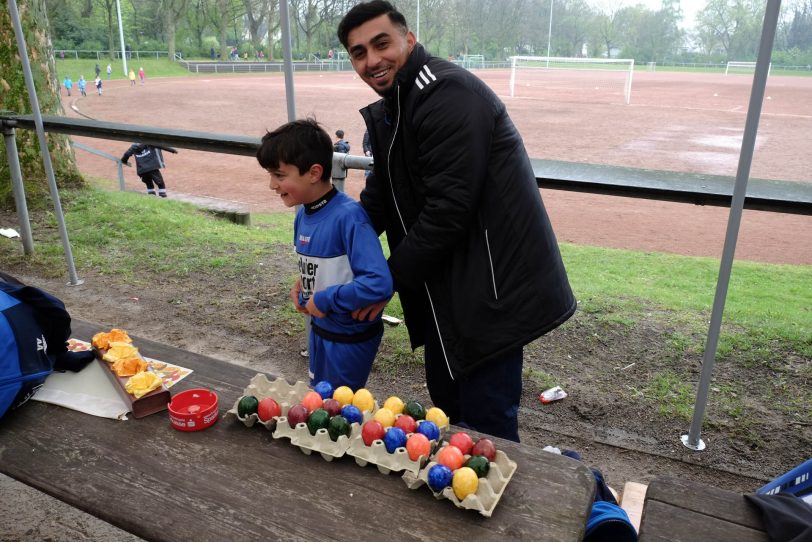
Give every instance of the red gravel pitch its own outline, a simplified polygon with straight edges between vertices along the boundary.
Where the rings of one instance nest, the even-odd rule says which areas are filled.
[[[486,70],[477,72],[506,103],[532,157],[665,170],[735,176],[753,76],[741,75],[635,72],[631,104],[625,106],[615,80],[574,76],[565,84],[528,86],[521,78],[517,81],[515,98],[509,98],[509,71]],[[64,98],[68,115],[76,116],[70,105],[94,119],[187,130],[259,136],[287,120],[284,81],[281,74],[152,79],[131,88],[126,80],[107,83],[103,96]],[[560,242],[717,257],[721,256],[729,209],[546,190],[542,192]],[[772,77],[768,81],[751,177],[812,183],[809,158],[812,127],[812,77]],[[168,155],[165,175],[169,192],[208,196],[241,202],[258,212],[284,208],[267,187],[268,178],[252,158],[183,150],[177,155]],[[297,116],[314,115],[330,133],[343,128],[355,154],[360,154],[364,126],[357,111],[377,96],[350,72],[296,73],[295,78]],[[812,217],[745,210],[736,253],[738,259],[790,264],[812,264]],[[115,165],[83,151],[76,151],[81,171],[92,176],[115,179]],[[76,139],[119,157],[127,147],[126,143],[86,138]],[[346,190],[356,197],[363,184],[362,172],[350,171]],[[126,171],[127,189],[144,190],[133,168]]]

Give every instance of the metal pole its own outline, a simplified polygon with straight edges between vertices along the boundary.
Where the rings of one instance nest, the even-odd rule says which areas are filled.
[[[27,53],[27,49],[20,21],[16,0],[8,0],[9,10],[16,37],[19,55],[22,63],[23,71],[36,128],[37,135],[51,195],[53,200],[55,213],[66,259],[67,261],[70,280],[70,285],[78,285],[83,282],[77,276],[60,201],[49,151],[44,131],[41,113]]]
[[[5,144],[6,152],[18,219],[19,226],[21,231],[21,238],[24,250],[24,254],[28,255],[33,254],[34,248],[32,235],[20,165],[17,149],[15,135],[15,129],[7,126],[3,125],[3,133]]]
[[[116,3],[118,19],[119,34],[120,38],[122,54],[123,66],[123,70],[125,78],[127,77],[128,73],[127,67],[126,52],[123,30],[121,13],[120,4],[120,0],[116,0]]]
[[[417,4],[416,25],[416,39],[419,43],[420,39],[420,0],[417,0]]]
[[[282,37],[283,57],[285,69],[285,81],[288,121],[296,121],[295,100],[291,43],[291,36],[288,4],[288,0],[284,0],[280,2],[280,20],[282,28]]]
[[[692,423],[688,434],[681,437],[682,443],[688,448],[699,451],[704,449],[705,445],[700,436],[717,347],[724,308],[734,256],[756,138],[780,7],[780,0],[768,0],[763,24],[758,56],[751,93],[728,223],[706,346],[703,358],[703,364],[697,394]]]
[[[547,67],[549,67],[549,60],[551,49],[551,34],[552,26],[553,10],[554,0],[550,0],[550,11],[549,18],[548,35],[547,58]]]

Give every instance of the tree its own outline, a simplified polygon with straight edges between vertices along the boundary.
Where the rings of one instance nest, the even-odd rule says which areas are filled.
[[[764,12],[764,4],[759,0],[709,0],[705,8],[697,14],[697,23],[700,37],[704,39],[713,39],[719,43],[723,49],[728,60],[754,60],[760,39],[761,24]]]
[[[812,49],[812,0],[806,0],[794,8],[792,20],[789,26],[787,37],[787,49],[796,48],[803,51]]]
[[[18,6],[41,110],[44,114],[63,114],[59,95],[60,87],[57,79],[44,0],[17,0]],[[31,110],[15,36],[8,9],[1,9],[0,14],[0,110],[6,110],[21,114],[31,114]],[[48,192],[48,187],[38,143],[34,130],[16,130],[16,142],[29,205],[40,206],[45,204]],[[74,153],[67,136],[49,134],[48,142],[57,184],[61,187],[74,187],[83,185],[83,181],[76,168]],[[0,205],[13,208],[13,200],[8,163],[4,145],[0,149]]]
[[[176,45],[175,41],[177,20],[186,10],[188,4],[188,0],[161,0],[160,9],[164,18],[164,29],[166,36],[169,60],[174,62]]]

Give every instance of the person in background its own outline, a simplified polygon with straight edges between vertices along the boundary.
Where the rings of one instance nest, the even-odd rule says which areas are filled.
[[[345,154],[350,152],[350,145],[344,138],[344,130],[338,130],[335,132],[336,140],[333,145],[334,152],[344,153]]]
[[[71,93],[73,85],[72,79],[68,76],[64,77],[63,86],[66,88],[67,96],[71,96]]]
[[[80,77],[78,81],[77,80],[77,85],[81,95],[83,96],[87,96],[86,91],[86,85],[87,83],[83,75],[80,75]]]
[[[312,386],[324,379],[335,387],[345,385],[354,390],[365,387],[383,334],[383,326],[380,315],[366,322],[353,319],[352,311],[373,303],[389,299],[392,294],[392,281],[379,239],[366,214],[357,202],[333,186],[331,180],[333,150],[330,138],[314,119],[290,122],[265,135],[257,154],[258,163],[270,173],[270,188],[278,194],[287,207],[301,205],[296,214],[293,239],[299,262],[300,275],[291,291],[291,297],[297,311],[311,316],[309,339],[309,377]]]
[[[102,80],[98,74],[94,80],[94,84],[98,95],[101,96],[103,91],[102,88]]]
[[[106,69],[106,71],[108,81],[111,77],[112,73],[112,66],[109,62]]]
[[[372,155],[372,150],[370,142],[369,131],[365,130],[362,142],[362,147],[364,156],[371,157]],[[371,174],[371,170],[365,170],[364,176],[367,177]]]
[[[471,72],[427,53],[409,30],[404,16],[387,1],[376,0],[355,5],[339,23],[337,34],[358,76],[382,98],[361,110],[369,135],[375,166],[361,194],[361,202],[378,233],[386,232],[390,249],[389,268],[398,291],[413,349],[424,345],[426,381],[430,397],[456,424],[518,442],[518,411],[522,387],[523,346],[566,321],[576,311],[576,303],[527,151],[500,98]],[[380,302],[355,312],[358,318],[376,318],[385,305]]]
[[[100,66],[97,62],[95,65],[95,73],[97,78],[100,76],[101,70]]]
[[[130,69],[128,76],[128,78],[131,84],[133,87],[136,83],[136,77],[135,73],[133,69]]]
[[[129,149],[125,152],[121,158],[122,163],[127,164],[130,156],[134,155],[136,160],[137,173],[147,188],[148,195],[156,195],[155,186],[158,188],[157,195],[163,198],[167,197],[165,183],[160,171],[165,165],[161,151],[162,149],[177,155],[177,150],[171,147],[133,143]]]
[[[140,79],[141,84],[144,84],[145,80],[145,72],[143,67],[140,67],[138,73],[138,75]]]

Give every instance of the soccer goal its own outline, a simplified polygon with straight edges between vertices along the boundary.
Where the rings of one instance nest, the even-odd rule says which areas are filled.
[[[557,57],[513,56],[511,60],[510,96],[560,96],[564,99],[578,101],[593,101],[615,97],[621,97],[626,105],[630,103],[634,63],[633,59],[574,58]]]
[[[726,65],[725,73],[726,77],[729,73],[738,74],[753,74],[756,67],[756,62],[744,61],[728,61]],[[770,75],[771,67],[771,62],[768,66],[768,76]]]
[[[467,54],[462,56],[458,64],[467,69],[481,68],[485,68],[485,59],[484,55],[480,54]]]

